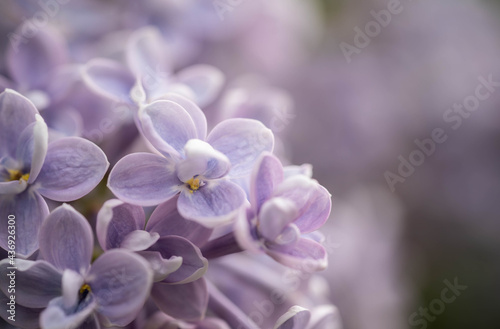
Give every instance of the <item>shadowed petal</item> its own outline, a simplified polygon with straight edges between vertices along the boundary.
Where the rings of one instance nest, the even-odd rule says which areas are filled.
[[[30,168],[28,183],[30,184],[35,181],[44,163],[48,147],[48,129],[41,115],[35,114],[36,121],[27,126],[19,137],[17,149],[17,159],[22,163],[24,168]]]
[[[167,259],[163,258],[160,252],[156,251],[141,251],[136,252],[149,262],[150,266],[154,273],[153,280],[155,282],[161,281],[165,279],[168,275],[178,270],[182,265],[183,261],[182,257],[173,256]]]
[[[62,276],[60,272],[50,264],[42,260],[33,261],[17,259],[14,265],[18,268],[15,271],[15,281],[16,289],[15,293],[16,299],[16,303],[23,306],[33,308],[41,308],[46,307],[49,302],[54,298],[61,295],[61,282]],[[9,259],[5,259],[0,262],[0,274],[2,278],[0,282],[0,287],[3,293],[10,295],[8,292],[9,281],[7,275],[11,272],[10,268]]]
[[[200,64],[188,67],[178,72],[176,76],[178,82],[187,85],[193,92],[196,98],[195,101],[201,108],[213,102],[218,95],[222,88],[225,80],[223,73],[218,69],[212,66]]]
[[[168,276],[163,282],[170,283],[180,284],[195,281],[205,274],[208,266],[208,260],[202,256],[200,249],[193,244],[188,240],[182,237],[176,236],[166,236],[158,240],[156,244],[151,247],[148,251],[158,251],[164,259],[169,259],[174,256],[182,257],[182,264],[179,269]]]
[[[122,249],[114,249],[103,253],[93,264],[87,276],[87,281],[90,286],[98,304],[98,312],[105,317],[106,317],[110,324],[124,326],[131,322],[137,315],[142,308],[150,292],[151,288],[153,275],[152,271],[149,267],[148,262],[138,255]]]
[[[204,178],[210,179],[214,179],[222,177],[226,175],[230,169],[231,165],[228,158],[220,152],[213,149],[211,145],[198,139],[192,139],[187,142],[184,148],[185,159],[176,164],[176,170],[178,178],[185,183],[190,179],[198,175]]]
[[[97,237],[100,245],[103,250],[115,248],[119,248],[126,235],[136,230],[143,230],[145,223],[145,215],[142,207],[128,204],[116,199],[112,199],[105,202],[97,215],[96,228]]]
[[[305,329],[310,319],[311,315],[310,311],[306,309],[299,306],[293,306],[283,315],[278,319],[273,329]]]
[[[188,140],[195,138],[198,136],[194,122],[188,112],[180,105],[171,101],[160,100],[152,103],[146,106],[139,111],[139,118],[141,122],[142,131],[150,143],[159,151],[168,156],[178,156],[183,153],[183,149]]]
[[[193,321],[201,319],[204,317],[208,303],[208,292],[205,280],[203,278],[190,283],[179,285],[173,285],[159,282],[154,284],[154,288],[151,293],[153,299],[160,310],[173,317],[179,319]]]
[[[302,238],[294,244],[295,245],[282,247],[279,250],[278,247],[274,247],[268,250],[268,254],[278,262],[286,266],[308,272],[324,270],[327,266],[328,262],[326,251],[322,245],[312,240]]]
[[[232,177],[239,177],[249,175],[251,172],[255,163],[263,152],[272,152],[274,144],[274,137],[272,131],[264,126],[262,123],[256,120],[238,118],[240,119],[228,119],[218,124],[210,133],[207,138],[207,142],[211,144],[215,149],[223,153],[229,158],[232,167],[229,175]]]
[[[63,205],[55,209],[46,219],[42,225],[40,232],[40,255],[46,260],[60,270],[70,269],[78,273],[85,273],[90,264],[93,247],[93,236],[91,227],[85,218],[72,207],[64,203]]]
[[[49,215],[49,210],[45,201],[38,193],[28,189],[22,193],[15,195],[0,195],[0,246],[8,251],[8,232],[11,231],[8,227],[9,216],[15,216],[15,230],[16,242],[15,249],[17,257],[26,258],[32,255],[38,248],[38,238],[40,227],[43,220]]]
[[[135,80],[132,74],[124,67],[120,64],[111,60],[98,58],[90,61],[85,65],[83,72],[83,79],[89,88],[95,92],[116,102],[132,103],[129,95],[130,91],[134,85]]]
[[[30,308],[17,304],[15,307],[15,322],[8,319],[11,315],[8,311],[7,307],[1,310],[0,311],[0,317],[15,328],[18,327],[28,329],[35,329],[39,328],[39,318],[40,314],[43,310],[43,308]],[[11,299],[0,291],[0,305],[6,305]]]
[[[11,42],[7,52],[6,59],[11,76],[15,79],[17,83],[31,89],[36,89],[41,87],[46,83],[54,69],[58,66],[63,64],[67,61],[66,46],[61,35],[54,30],[46,28],[37,29],[35,35],[26,42]],[[24,24],[16,32],[22,36]]]
[[[103,151],[93,143],[85,139],[77,137],[65,137],[50,143],[48,149],[44,164],[35,183],[38,184],[37,191],[45,197],[58,201],[64,202],[78,199],[89,193],[102,179],[107,170],[109,163]]]
[[[177,205],[178,198],[177,196],[159,205],[153,212],[146,226],[146,230],[153,232],[158,232],[162,237],[173,235],[184,237],[196,245],[201,246],[207,242],[212,232],[212,230],[201,225],[194,221],[183,218],[178,212]]]
[[[179,195],[178,207],[179,213],[184,217],[196,221],[202,225],[211,228],[231,222],[239,209],[244,203],[246,199],[244,191],[238,185],[226,180],[220,179],[215,181],[207,181],[205,185],[198,190],[191,193],[188,191],[184,191]]]
[[[281,163],[278,158],[269,153],[264,153],[259,160],[252,172],[250,192],[250,201],[254,210],[258,213],[262,204],[272,196],[274,190],[283,180],[283,168]]]
[[[36,121],[35,117],[38,111],[30,100],[13,90],[7,89],[0,94],[0,142],[0,155],[8,154],[15,159],[19,137],[26,127]]]
[[[168,159],[158,155],[146,153],[135,153],[126,156],[119,161],[110,172],[108,183],[108,187],[119,199],[132,204],[144,206],[154,206],[166,201],[175,196],[179,191],[179,187],[182,183],[178,179],[175,173],[174,167]]]

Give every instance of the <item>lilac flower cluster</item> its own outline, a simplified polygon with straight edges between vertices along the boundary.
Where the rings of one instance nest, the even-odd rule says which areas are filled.
[[[251,97],[256,88],[238,87],[223,94],[225,77],[221,70],[209,65],[197,64],[179,70],[170,60],[174,52],[159,28],[145,25],[130,34],[119,59],[97,55],[82,65],[71,59],[76,40],[72,40],[71,48],[55,30],[42,29],[25,42],[11,43],[6,53],[6,77],[0,77],[0,240],[3,258],[0,262],[0,298],[4,306],[11,293],[4,279],[14,265],[16,272],[16,320],[2,309],[0,315],[7,324],[22,328],[100,328],[104,326],[139,328],[276,328],[315,329],[339,327],[336,309],[307,284],[313,279],[303,279],[299,293],[269,303],[276,312],[258,317],[251,316],[252,301],[244,298],[263,298],[255,292],[268,290],[286,267],[311,276],[327,267],[327,255],[319,231],[331,212],[331,194],[313,178],[310,166],[283,166],[284,157],[273,153],[276,144],[285,144],[269,127],[270,109],[280,102],[289,104],[290,98],[259,91],[259,103]],[[219,97],[227,118],[209,127],[206,115]],[[17,218],[15,251],[9,248],[7,231],[9,214]],[[103,205],[93,214],[89,203]],[[99,138],[92,134],[96,129],[102,134]]]

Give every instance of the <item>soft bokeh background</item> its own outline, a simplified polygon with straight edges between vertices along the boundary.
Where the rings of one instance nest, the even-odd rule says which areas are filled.
[[[429,328],[433,329],[498,328],[500,321],[500,237],[500,91],[493,92],[489,100],[481,101],[477,110],[467,115],[456,130],[442,117],[447,110],[474,93],[481,76],[500,82],[500,3],[495,1],[435,0],[401,0],[401,11],[363,48],[347,61],[340,46],[344,42],[354,46],[355,27],[363,29],[373,18],[370,12],[384,10],[391,1],[379,0],[348,1],[264,0],[225,1],[232,9],[219,16],[214,8],[215,1],[133,1],[74,1],[67,2],[50,22],[68,39],[73,62],[83,63],[95,56],[119,58],[125,39],[133,29],[150,24],[158,26],[175,49],[172,55],[177,68],[194,63],[209,63],[221,68],[228,76],[228,86],[237,85],[241,75],[257,75],[268,84],[251,95],[256,99],[274,87],[288,92],[295,104],[294,109],[276,116],[274,129],[284,143],[280,151],[293,164],[311,163],[314,167],[314,177],[333,193],[334,208],[330,221],[323,231],[330,256],[330,268],[322,274],[330,283],[330,298],[338,306],[346,329],[372,329]],[[448,137],[404,182],[397,183],[393,193],[383,175],[388,171],[397,174],[400,156],[406,159],[417,147],[413,140],[430,138],[434,128],[443,128]],[[445,279],[468,287],[438,315],[423,323],[411,324],[409,320],[412,314],[437,302],[446,286]],[[41,7],[34,1],[5,1],[0,28],[4,36]],[[204,110],[212,121],[222,116],[219,101]],[[9,40],[2,40],[3,48]]]

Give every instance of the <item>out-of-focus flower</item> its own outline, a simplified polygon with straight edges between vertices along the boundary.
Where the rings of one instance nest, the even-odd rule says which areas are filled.
[[[151,27],[144,27],[131,35],[128,41],[126,51],[127,67],[109,59],[93,59],[85,66],[84,78],[90,88],[96,92],[113,100],[131,103],[141,106],[162,98],[166,93],[175,92],[181,94],[196,102],[199,106],[203,107],[212,102],[220,91],[224,82],[224,76],[221,71],[212,66],[201,64],[185,68],[175,74],[172,73],[171,65],[168,61],[169,53],[164,41],[158,29]]]
[[[147,262],[137,255],[122,249],[105,252],[90,266],[93,247],[93,234],[90,226],[84,217],[68,205],[62,205],[54,210],[47,218],[40,231],[40,259],[36,261],[17,260],[16,287],[16,303],[20,305],[24,313],[15,324],[24,327],[31,327],[39,321],[41,328],[77,328],[83,325],[87,328],[99,328],[99,322],[108,325],[126,325],[132,321],[140,310],[149,294],[153,276]],[[9,258],[0,262],[0,273],[5,276],[8,272]],[[2,281],[1,289],[3,294],[8,295],[7,281]]]
[[[270,154],[264,154],[256,165],[251,177],[250,200],[251,207],[247,212],[246,217],[240,216],[235,229],[235,235],[240,245],[245,248],[265,252],[277,261],[287,266],[303,270],[307,267],[316,270],[324,270],[327,265],[327,254],[321,244],[306,235],[319,229],[328,219],[331,209],[331,196],[328,191],[314,180],[302,175],[294,175],[284,180],[283,167],[278,159]]]
[[[205,139],[207,127],[206,119],[202,111],[191,101],[179,98],[183,103],[163,100],[154,102],[140,109],[139,118],[144,136],[162,155],[139,153],[127,155],[117,163],[110,173],[108,186],[119,199],[136,205],[151,206],[164,202],[179,194],[177,206],[181,215],[187,219],[194,220],[208,227],[214,227],[231,221],[237,211],[246,201],[244,190],[228,179],[248,176],[255,162],[263,151],[273,151],[273,133],[259,121],[248,119],[229,119],[218,124]]]
[[[202,277],[208,268],[208,262],[202,255],[196,244],[201,245],[208,240],[211,230],[191,221],[186,220],[180,216],[176,208],[177,200],[174,198],[157,207],[146,224],[145,215],[142,207],[127,204],[115,199],[107,201],[103,206],[98,214],[96,228],[98,240],[103,250],[110,250],[116,248],[123,248],[134,251],[148,261],[154,273],[154,283],[151,295],[159,309],[170,316],[183,320],[198,320],[204,317],[208,300],[206,286]]]
[[[32,103],[23,96],[16,92],[9,89],[0,94],[0,213],[2,217],[1,221],[0,246],[7,250],[7,216],[14,213],[17,219],[16,253],[21,257],[27,257],[34,253],[38,247],[38,231],[43,220],[48,214],[48,207],[43,197],[62,202],[75,200],[89,193],[102,179],[109,165],[105,155],[96,145],[84,139],[76,137],[62,138],[49,143],[47,126]]]

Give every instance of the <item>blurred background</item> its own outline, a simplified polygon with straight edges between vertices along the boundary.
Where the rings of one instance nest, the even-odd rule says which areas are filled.
[[[436,0],[364,0],[360,1],[322,0],[201,0],[93,1],[59,0],[49,23],[63,35],[68,45],[70,62],[82,64],[95,57],[121,59],[125,41],[133,30],[146,25],[157,25],[171,49],[174,70],[196,63],[213,64],[226,74],[226,88],[218,98],[204,109],[211,122],[236,114],[225,111],[233,92],[242,86],[249,90],[250,108],[241,114],[262,119],[281,139],[277,151],[286,163],[313,165],[313,176],[333,194],[333,212],[328,224],[323,228],[330,259],[330,267],[322,274],[330,284],[330,299],[339,309],[345,329],[375,329],[428,328],[432,329],[499,328],[500,282],[500,89],[500,3],[496,1]],[[8,36],[25,19],[43,11],[48,1],[11,1],[2,1],[1,35]],[[2,49],[7,47],[9,39],[3,38]]]

